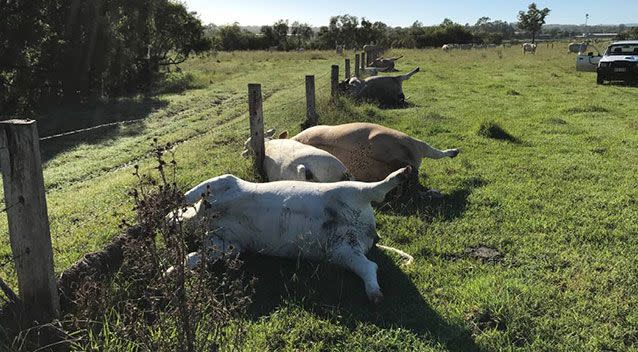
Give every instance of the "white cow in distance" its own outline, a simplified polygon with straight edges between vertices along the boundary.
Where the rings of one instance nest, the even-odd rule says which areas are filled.
[[[264,167],[268,181],[292,180],[316,182],[332,182],[354,180],[342,162],[334,156],[324,150],[289,139],[271,139],[274,135],[274,130],[270,129],[265,134],[265,152]],[[245,149],[241,156],[248,157],[250,153],[250,138],[244,143]],[[279,137],[285,138],[286,132]]]
[[[530,43],[523,43],[522,46],[523,50],[523,54],[530,53],[535,54],[537,46],[536,44]]]
[[[189,224],[203,225],[207,231],[203,249],[189,254],[184,263],[191,269],[201,264],[204,252],[207,259],[212,261],[224,254],[233,254],[248,252],[287,258],[303,258],[328,262],[350,270],[362,278],[369,301],[379,303],[383,296],[377,278],[377,265],[366,257],[366,253],[378,242],[375,218],[371,202],[382,202],[387,193],[408,177],[410,167],[397,170],[380,182],[368,183],[349,181],[330,183],[316,183],[293,181],[281,181],[265,183],[251,183],[230,175],[219,176],[200,183],[185,194],[185,202],[192,205],[179,212],[178,217],[181,223],[188,228]],[[412,260],[410,256],[396,249],[399,254]],[[172,266],[166,273],[169,274],[175,270]]]

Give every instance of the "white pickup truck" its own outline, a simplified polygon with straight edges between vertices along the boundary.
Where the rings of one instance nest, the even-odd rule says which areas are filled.
[[[616,41],[608,47],[600,61],[597,68],[597,83],[602,84],[606,81],[621,81],[634,85],[638,84],[638,40]]]

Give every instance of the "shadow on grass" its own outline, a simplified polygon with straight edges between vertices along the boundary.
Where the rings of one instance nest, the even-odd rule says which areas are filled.
[[[312,263],[304,260],[297,261],[254,255],[244,257],[246,273],[257,278],[256,291],[249,311],[251,319],[258,319],[274,311],[286,300],[328,320],[338,319],[339,323],[354,331],[360,323],[372,324],[380,328],[389,329],[403,328],[409,330],[420,337],[443,345],[450,351],[479,351],[467,328],[449,323],[425,301],[418,289],[411,280],[395,263],[389,256],[374,247],[367,256],[379,265],[378,275],[380,285],[384,293],[384,301],[376,307],[369,303],[361,279],[349,271],[327,264]]]
[[[484,121],[479,127],[477,134],[487,138],[501,140],[509,142],[516,144],[521,144],[521,140],[518,138],[512,135],[505,130],[498,124],[492,121]]]
[[[145,118],[151,113],[168,105],[167,101],[149,97],[142,98],[129,98],[111,102],[92,105],[58,107],[45,112],[39,112],[42,117],[37,118],[38,126],[38,132],[41,138],[71,131],[79,130],[106,124]],[[58,154],[82,144],[98,144],[125,136],[142,134],[146,126],[143,121],[109,126],[41,141],[40,148],[43,163],[49,160]]]
[[[464,181],[460,188],[446,194],[442,194],[438,197],[430,195],[428,188],[423,186],[418,179],[413,178],[407,183],[401,186],[387,196],[385,202],[377,207],[381,211],[387,213],[404,216],[418,214],[425,220],[429,221],[435,218],[440,218],[446,221],[452,220],[462,216],[467,208],[467,201],[474,188],[483,187],[487,182],[480,178],[476,177]]]

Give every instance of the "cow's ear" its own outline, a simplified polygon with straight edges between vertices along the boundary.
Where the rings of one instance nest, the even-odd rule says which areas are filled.
[[[314,180],[314,176],[312,172],[302,164],[301,164],[297,166],[297,170],[298,178],[301,180],[309,181],[313,181]]]
[[[288,131],[286,130],[282,132],[281,132],[278,137],[278,139],[287,139],[288,137]]]

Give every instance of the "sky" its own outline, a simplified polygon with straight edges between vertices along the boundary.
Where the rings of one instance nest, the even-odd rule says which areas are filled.
[[[366,18],[372,21],[381,21],[391,26],[409,26],[417,20],[426,25],[440,24],[446,17],[460,24],[468,23],[473,24],[483,15],[495,20],[502,20],[514,23],[519,10],[526,10],[531,0],[520,1],[490,0],[420,1],[390,0],[262,0],[183,0],[190,11],[196,11],[204,24],[213,23],[219,25],[237,22],[242,26],[271,24],[280,19],[304,22],[316,27],[327,25],[331,16],[345,14]],[[548,7],[551,11],[546,20],[547,24],[584,24],[586,12],[590,15],[588,24],[618,24],[638,23],[638,0],[565,0],[543,1],[536,1],[539,8]]]

